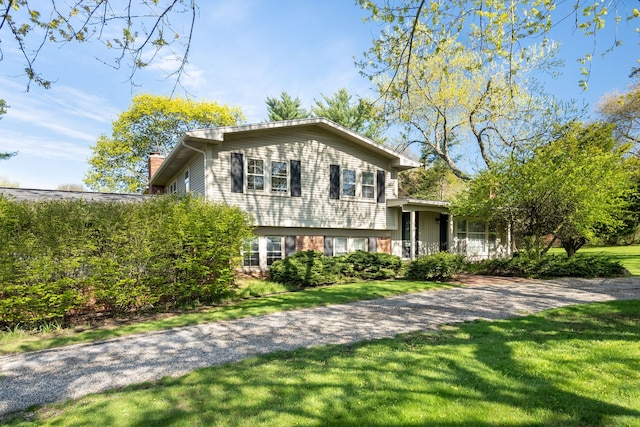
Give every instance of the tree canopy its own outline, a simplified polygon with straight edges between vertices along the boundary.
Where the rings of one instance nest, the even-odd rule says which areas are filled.
[[[265,103],[266,101],[268,116],[268,121],[278,121],[300,119],[310,117],[310,113],[302,107],[302,102],[300,98],[292,98],[287,92],[283,91],[282,92],[279,99],[274,97],[267,97]]]
[[[416,168],[398,173],[398,194],[400,198],[406,198],[430,200],[451,200],[455,195],[464,190],[464,182],[457,178],[442,161],[436,161],[428,168]]]
[[[27,89],[32,81],[46,88],[51,86],[51,78],[43,75],[36,66],[37,57],[45,47],[51,44],[80,43],[99,41],[114,52],[113,59],[101,58],[104,63],[117,68],[126,64],[131,68],[131,78],[136,70],[149,64],[161,51],[178,59],[178,66],[173,72],[178,83],[187,62],[197,10],[196,2],[192,0],[142,0],[118,2],[106,0],[79,0],[71,2],[20,0],[0,0],[0,51],[0,62],[4,59],[4,51],[14,49],[22,54],[25,74],[28,80]]]
[[[616,128],[616,137],[623,143],[631,143],[634,147],[633,151],[636,157],[640,157],[640,78],[623,93],[613,92],[602,97],[598,105],[599,112],[607,122],[615,124]]]
[[[380,140],[386,127],[386,122],[379,107],[378,107],[371,101],[361,98],[354,100],[352,95],[344,88],[340,88],[336,93],[331,96],[321,94],[322,100],[313,99],[316,104],[311,107],[311,112],[313,116],[327,118],[345,127],[361,134],[375,140]]]
[[[453,0],[444,2],[421,0],[359,0],[360,5],[370,13],[369,20],[383,23],[384,28],[360,62],[362,72],[373,81],[384,103],[387,115],[398,126],[405,126],[406,144],[419,144],[426,158],[440,158],[460,178],[470,180],[474,172],[488,168],[510,156],[534,149],[533,143],[550,138],[554,125],[579,119],[580,113],[572,105],[556,102],[535,79],[542,73],[557,74],[563,64],[557,57],[558,44],[550,37],[552,28],[570,24],[586,36],[599,37],[606,22],[624,19],[634,20],[640,17],[638,10],[625,9],[622,0],[607,3],[578,0],[572,4],[555,2],[551,0]],[[581,56],[583,78],[580,84],[586,88],[592,51]]]
[[[623,43],[615,33],[613,40],[602,40],[602,34],[606,24],[616,26],[623,21],[640,22],[640,10],[627,4],[624,0],[614,0],[607,2],[576,0],[572,2],[559,2],[552,0],[452,0],[447,1],[423,0],[358,0],[361,7],[370,13],[370,20],[384,23],[389,27],[375,43],[369,54],[370,59],[381,50],[392,49],[397,62],[385,64],[381,71],[392,76],[392,80],[408,80],[405,70],[415,61],[420,61],[424,50],[423,38],[428,40],[435,51],[443,45],[451,42],[464,44],[470,50],[482,56],[482,65],[498,63],[504,64],[507,75],[517,74],[521,63],[529,60],[533,52],[551,43],[551,32],[560,28],[585,36],[585,50],[577,53],[583,77],[578,83],[583,87],[587,86],[591,59],[598,53],[603,53]],[[595,50],[604,46],[604,52]]]
[[[611,229],[624,226],[622,219],[627,212],[633,188],[632,177],[633,171],[629,166],[625,148],[617,148],[613,136],[613,125],[601,123],[588,124],[573,123],[560,129],[553,141],[537,148],[532,156],[526,159],[512,158],[495,165],[492,170],[486,170],[470,183],[469,191],[456,200],[452,209],[454,214],[478,218],[509,224],[521,248],[537,254],[543,254],[550,246],[549,236],[559,240],[570,256],[587,242],[595,238],[605,225]]]
[[[134,96],[130,108],[119,115],[112,125],[112,132],[111,136],[101,135],[93,147],[89,162],[90,167],[83,182],[90,188],[97,191],[124,192],[141,192],[148,186],[148,167],[147,160],[149,152],[158,152],[166,156],[186,131],[201,128],[236,125],[245,120],[240,109],[207,101],[198,101],[182,98],[171,98],[159,95],[142,94]]]
[[[530,50],[531,59],[510,66],[518,73],[512,74],[500,63],[486,63],[484,56],[458,42],[443,41],[437,46],[433,46],[427,26],[419,25],[414,34],[413,45],[420,58],[401,65],[403,78],[388,78],[374,73],[386,67],[393,67],[401,58],[395,48],[401,34],[393,33],[379,41],[369,55],[374,58],[373,65],[368,67],[384,101],[386,113],[391,121],[405,130],[406,144],[418,144],[424,158],[442,160],[458,178],[471,180],[471,170],[489,168],[500,159],[531,148],[531,144],[548,137],[555,124],[571,111],[544,93],[531,77],[527,68],[532,66],[535,57],[540,60],[535,63],[543,67],[547,56],[553,55],[554,45]],[[472,159],[478,160],[472,165]]]

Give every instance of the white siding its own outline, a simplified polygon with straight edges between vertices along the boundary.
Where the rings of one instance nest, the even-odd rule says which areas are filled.
[[[193,159],[189,165],[190,173],[190,187],[192,193],[204,196],[205,195],[204,172],[204,163],[202,154],[197,154]]]
[[[233,138],[233,134],[220,145],[211,147],[210,171],[207,196],[210,200],[221,201],[238,206],[253,215],[256,225],[269,227],[338,228],[378,230],[389,230],[398,228],[397,217],[392,209],[386,209],[386,203],[376,203],[375,199],[345,198],[334,200],[329,199],[329,173],[331,164],[340,165],[341,169],[354,169],[359,172],[385,170],[386,176],[386,199],[397,197],[397,183],[395,177],[390,171],[389,160],[324,131],[307,132],[300,130],[263,132],[256,137]],[[243,153],[245,164],[248,158],[264,159],[267,172],[271,161],[301,160],[302,197],[293,197],[269,193],[268,187],[263,191],[247,191],[240,193],[231,193],[230,152]],[[268,173],[264,178],[268,182]]]
[[[175,180],[177,184],[177,194],[186,194],[185,177],[185,171],[189,170],[190,193],[205,195],[204,188],[204,163],[202,154],[196,153],[192,159],[190,159],[186,166],[181,169],[178,173],[169,180],[170,183]],[[167,187],[168,192],[169,187]]]
[[[419,214],[419,221],[418,228],[419,230],[418,255],[428,255],[438,253],[440,245],[440,226],[436,219],[439,218],[439,213],[425,211],[421,211]]]
[[[418,221],[418,238],[416,242],[418,249],[417,256],[434,254],[440,252],[440,224],[436,219],[440,217],[440,212],[422,211],[417,211]],[[402,212],[399,208],[396,214],[398,218],[398,229],[391,232],[392,255],[403,256],[403,248],[404,244],[402,238]]]

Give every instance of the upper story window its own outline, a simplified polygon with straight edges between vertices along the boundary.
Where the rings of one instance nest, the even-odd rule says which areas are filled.
[[[301,161],[293,159],[289,160],[270,161],[266,159],[246,158],[244,154],[232,152],[230,155],[230,185],[232,193],[243,193],[246,191],[264,191],[276,195],[298,197],[302,197],[302,172]]]
[[[273,161],[271,164],[271,193],[281,193],[286,194],[288,190],[288,171],[287,162]]]
[[[248,159],[247,170],[247,189],[250,190],[260,191],[264,190],[264,161],[261,159]]]
[[[364,171],[362,174],[361,193],[363,198],[373,199],[375,195],[374,178],[374,172]]]
[[[184,177],[185,193],[191,192],[190,191],[190,183],[189,170],[187,169],[184,173]]]
[[[343,169],[342,178],[342,192],[343,196],[354,197],[356,196],[356,171],[348,169]]]
[[[384,170],[370,171],[363,171],[352,169],[346,169],[336,164],[331,164],[329,171],[329,198],[338,200],[342,197],[348,198],[352,198],[356,197],[364,200],[375,201],[378,203],[385,203],[386,173]]]

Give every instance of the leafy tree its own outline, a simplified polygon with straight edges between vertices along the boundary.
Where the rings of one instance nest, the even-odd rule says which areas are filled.
[[[418,168],[405,171],[398,174],[398,190],[400,198],[408,198],[432,200],[449,200],[464,188],[463,182],[453,174],[442,161],[434,163],[428,167],[424,168]]]
[[[576,122],[561,128],[553,142],[538,148],[532,157],[524,159],[514,157],[495,165],[493,169],[484,171],[472,181],[468,192],[456,200],[453,207],[453,214],[487,219],[494,222],[508,223],[521,247],[536,255],[543,255],[555,239],[559,240],[570,257],[587,242],[595,238],[605,223],[611,230],[622,226],[621,216],[629,207],[629,196],[632,191],[632,172],[625,157],[627,153],[624,148],[616,148],[612,125],[600,123],[595,123],[585,126]]]
[[[302,107],[302,101],[298,98],[293,99],[287,92],[283,91],[281,94],[280,99],[273,97],[267,97],[266,100],[268,115],[268,121],[277,121],[298,119],[310,117],[310,113]]]
[[[171,98],[160,95],[141,94],[135,96],[129,109],[119,115],[112,125],[112,132],[111,136],[101,135],[95,145],[91,147],[93,153],[89,159],[90,168],[83,182],[91,189],[98,191],[125,192],[141,192],[146,188],[148,180],[148,170],[147,157],[150,152],[158,152],[167,155],[186,131],[201,128],[236,125],[244,120],[241,109],[206,101],[199,102],[182,98]]]
[[[385,103],[386,112],[391,121],[405,128],[407,144],[419,143],[425,157],[441,159],[457,177],[467,181],[472,177],[468,169],[469,158],[479,158],[479,164],[470,165],[479,168],[488,168],[501,159],[531,149],[531,144],[548,137],[556,122],[564,120],[564,115],[572,110],[566,109],[544,93],[529,76],[529,69],[534,63],[545,70],[554,46],[530,47],[528,60],[511,64],[512,73],[500,62],[488,62],[485,54],[470,48],[461,43],[447,39],[434,43],[428,26],[420,24],[414,31],[412,44],[419,56],[401,65],[396,65],[403,57],[395,48],[406,35],[393,29],[376,42],[368,55],[369,61],[364,64]],[[385,73],[397,66],[402,78],[395,76],[389,79]]]
[[[104,0],[79,0],[71,2],[20,0],[0,0],[0,35],[4,31],[6,35],[0,48],[0,61],[4,59],[3,49],[17,49],[23,57],[28,84],[34,82],[46,88],[50,87],[51,81],[40,73],[34,65],[42,49],[52,43],[82,43],[97,39],[116,52],[114,60],[109,64],[118,69],[123,63],[129,63],[132,78],[136,70],[145,66],[164,50],[180,61],[174,73],[179,81],[187,61],[197,10],[196,2],[192,0],[143,0],[119,2]],[[179,45],[179,49],[171,49]]]
[[[320,117],[324,117],[363,135],[375,140],[379,140],[384,132],[385,122],[381,110],[370,101],[361,98],[352,102],[352,97],[345,88],[341,88],[331,97],[322,94],[322,100],[315,100],[315,105],[311,107],[311,113],[315,116]]]
[[[596,52],[596,46],[606,46],[601,33],[607,23],[615,25],[626,20],[638,22],[640,15],[638,8],[631,8],[624,1],[596,2],[581,0],[570,2],[557,2],[553,0],[458,0],[442,1],[410,0],[358,0],[361,7],[371,13],[370,20],[385,23],[390,30],[383,33],[370,52],[374,57],[382,52],[395,57],[395,62],[387,62],[381,71],[390,76],[392,80],[410,81],[406,69],[412,68],[413,62],[422,62],[426,39],[435,51],[441,49],[443,45],[450,42],[463,44],[472,51],[482,56],[482,66],[499,63],[504,65],[507,75],[513,76],[521,71],[520,63],[530,61],[532,50],[532,42],[544,46],[548,44],[551,30],[561,28],[583,34],[590,41],[584,52],[578,53],[582,76],[579,84],[586,88],[590,69],[589,63]],[[622,43],[616,35],[609,45],[615,47]]]
[[[5,100],[1,99],[0,100],[0,119],[2,118],[1,116],[6,113],[8,107],[6,104]],[[12,152],[14,153],[8,152],[0,152],[0,160],[4,160],[12,157],[16,155],[18,153],[16,152]]]
[[[622,93],[615,92],[608,94],[601,98],[597,108],[605,121],[616,124],[616,136],[622,142],[628,142],[634,144],[634,155],[640,158],[640,80],[637,80],[626,92]]]

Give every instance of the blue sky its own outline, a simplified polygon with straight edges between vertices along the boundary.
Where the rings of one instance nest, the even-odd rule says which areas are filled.
[[[363,97],[372,96],[369,81],[360,75],[354,63],[369,47],[379,28],[375,25],[361,22],[365,13],[350,0],[215,0],[199,2],[200,12],[197,20],[187,73],[181,83],[196,98],[241,107],[249,123],[265,121],[267,114],[264,100],[268,96],[278,96],[283,89],[293,96],[300,97],[307,108],[322,94],[330,95],[343,87]],[[102,133],[110,133],[112,121],[129,106],[134,93],[171,94],[174,81],[165,79],[160,60],[135,75],[136,86],[130,85],[128,69],[114,70],[97,60],[110,54],[97,42],[78,45],[46,46],[37,63],[38,69],[55,82],[50,90],[34,86],[26,93],[26,79],[20,76],[23,64],[15,51],[3,44],[4,58],[0,63],[0,98],[5,99],[10,108],[0,121],[0,151],[19,151],[17,157],[0,162],[0,177],[17,183],[24,188],[54,189],[61,184],[81,184],[88,167],[91,146]],[[581,34],[557,34],[562,43],[561,52],[567,63],[564,75],[548,84],[551,92],[562,99],[574,98],[595,105],[599,97],[614,90],[623,91],[630,82],[628,74],[639,58],[639,37],[633,26],[622,23],[618,31],[624,45],[602,59],[599,55],[594,58],[588,92],[583,92],[578,86],[578,65],[575,61],[591,44]],[[611,39],[599,38],[598,50],[604,50]]]

